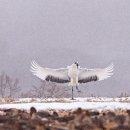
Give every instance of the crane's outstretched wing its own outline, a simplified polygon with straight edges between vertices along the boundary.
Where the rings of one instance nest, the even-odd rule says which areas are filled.
[[[78,82],[81,83],[85,83],[93,81],[100,81],[105,79],[113,75],[113,69],[114,65],[112,64],[106,68],[102,69],[92,69],[80,68],[79,71],[79,77]]]
[[[41,67],[34,61],[32,61],[31,66],[31,67],[30,71],[35,75],[41,79],[43,80],[55,82],[60,83],[66,83],[70,81],[69,77],[68,76],[68,69],[66,68],[57,69],[45,68]]]

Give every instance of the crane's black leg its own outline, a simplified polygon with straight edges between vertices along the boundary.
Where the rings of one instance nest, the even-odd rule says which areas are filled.
[[[74,100],[73,95],[73,85],[72,88],[72,100]]]
[[[77,91],[80,92],[81,92],[78,87],[77,85],[76,87]]]

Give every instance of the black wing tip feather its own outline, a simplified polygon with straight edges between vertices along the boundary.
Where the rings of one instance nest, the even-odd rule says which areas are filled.
[[[78,80],[79,83],[85,83],[93,81],[97,81],[98,79],[99,78],[95,75],[96,76],[92,76],[82,79]]]
[[[59,83],[68,83],[70,81],[65,79],[60,79],[60,78],[49,75],[44,79],[47,81],[49,81]]]

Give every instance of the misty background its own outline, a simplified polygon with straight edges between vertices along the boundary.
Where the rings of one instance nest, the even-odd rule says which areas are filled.
[[[86,91],[86,95],[93,94],[97,96],[118,96],[121,92],[125,93],[130,94],[130,24],[130,1],[128,0],[82,0],[14,0],[0,0],[0,75],[3,71],[14,78],[19,78],[22,91],[27,91],[34,85],[39,84],[40,80],[31,74],[30,70],[30,62],[35,59],[41,66],[48,67],[56,68],[65,67],[71,64],[76,61],[78,61],[81,67],[94,68],[102,68],[108,66],[112,61],[115,66],[114,75],[110,78],[106,80],[99,82],[92,82],[85,85],[80,86],[81,91]]]

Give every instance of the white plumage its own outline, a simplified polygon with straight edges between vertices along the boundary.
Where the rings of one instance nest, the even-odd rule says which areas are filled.
[[[31,69],[30,71],[39,78],[43,80],[55,82],[60,83],[69,83],[70,86],[72,86],[72,100],[73,98],[73,86],[76,86],[77,90],[78,88],[79,83],[85,83],[93,81],[100,81],[105,79],[113,75],[113,69],[114,65],[112,63],[111,65],[107,67],[102,69],[100,68],[94,69],[80,68],[77,62],[73,63],[72,65],[67,67],[68,68],[53,69],[49,68],[45,68],[40,66],[34,61],[32,61],[31,65]]]
[[[63,82],[67,82],[69,80],[68,73],[68,69],[63,68],[59,69],[44,68],[39,66],[34,60],[31,64],[31,70],[30,71],[35,75],[41,79],[44,80],[55,82],[62,83]],[[53,79],[52,79],[48,77],[53,77]],[[53,81],[54,80],[56,81]]]

